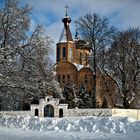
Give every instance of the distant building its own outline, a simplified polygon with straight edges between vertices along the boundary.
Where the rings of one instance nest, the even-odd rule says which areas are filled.
[[[87,42],[84,41],[79,39],[77,32],[74,40],[73,38],[70,29],[71,18],[66,14],[66,16],[62,19],[63,25],[64,23],[64,28],[60,37],[59,41],[56,45],[56,62],[55,66],[57,74],[57,80],[62,88],[67,84],[72,84],[79,88],[82,86],[86,87],[88,93],[91,95],[93,90],[93,71],[90,67],[88,61],[89,55],[90,57],[91,50]],[[96,98],[97,98],[103,102],[104,95],[106,94],[106,90],[105,86],[103,82],[104,80],[99,77],[101,77],[100,74],[98,74],[97,79],[97,89]],[[110,103],[111,105],[112,107],[112,103]]]

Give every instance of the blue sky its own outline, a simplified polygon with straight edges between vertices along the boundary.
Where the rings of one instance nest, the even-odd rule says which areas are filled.
[[[140,26],[140,0],[20,0],[22,5],[23,4],[28,4],[33,7],[31,18],[31,28],[34,29],[37,24],[44,24],[46,27],[47,32],[50,37],[54,40],[54,43],[52,47],[55,52],[55,45],[58,41],[63,27],[61,20],[65,15],[65,5],[69,5],[68,14],[72,19],[73,21],[79,18],[80,16],[84,16],[87,13],[97,13],[101,16],[105,16],[109,19],[110,25],[114,25],[116,27],[120,30],[124,30],[130,27],[136,27]],[[74,36],[75,26],[74,21],[73,23],[72,21],[71,26],[70,26],[73,34]],[[0,0],[0,4],[3,1],[5,0]]]

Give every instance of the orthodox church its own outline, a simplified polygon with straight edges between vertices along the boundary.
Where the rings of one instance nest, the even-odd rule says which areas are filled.
[[[93,74],[94,74],[92,70],[89,65],[88,61],[89,55],[90,57],[91,50],[88,44],[89,43],[87,43],[79,38],[77,32],[75,38],[73,39],[70,28],[71,18],[67,15],[67,11],[66,14],[66,15],[62,20],[64,27],[60,37],[59,41],[56,45],[56,64],[55,64],[57,80],[62,88],[66,86],[64,85],[71,84],[72,84],[76,86],[76,88],[81,88],[79,87],[83,86],[87,89],[87,93],[90,95],[93,94]],[[105,95],[106,90],[104,85],[103,83],[103,79],[100,78],[100,75],[98,75],[97,78],[97,89],[96,98],[98,98],[102,100],[103,96],[104,93]]]

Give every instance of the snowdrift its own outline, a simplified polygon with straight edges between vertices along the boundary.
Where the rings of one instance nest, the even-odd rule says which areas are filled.
[[[140,134],[140,122],[138,122],[135,120],[131,118],[110,117],[84,117],[64,118],[42,118],[27,116],[0,116],[0,125],[3,126],[17,129],[24,130],[43,131],[48,131],[69,132],[87,132],[102,133],[117,134],[115,133],[122,134],[127,134],[139,132]]]

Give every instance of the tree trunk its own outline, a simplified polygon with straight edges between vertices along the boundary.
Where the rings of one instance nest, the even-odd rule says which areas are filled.
[[[94,49],[93,51],[94,55],[93,60],[93,67],[94,71],[93,80],[93,108],[96,108],[96,81],[97,77],[96,68],[96,53]]]
[[[126,109],[130,108],[130,104],[128,102],[126,97],[124,95],[123,100],[123,107]]]

